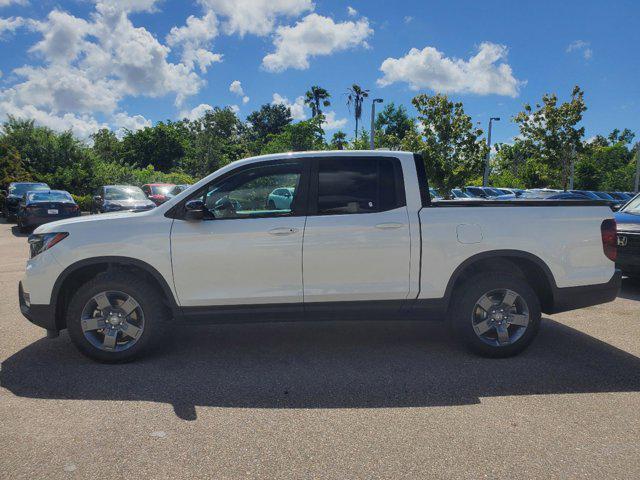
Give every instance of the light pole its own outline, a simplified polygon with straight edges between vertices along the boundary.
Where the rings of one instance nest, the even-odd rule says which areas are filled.
[[[500,117],[491,117],[489,121],[488,132],[487,142],[488,150],[486,156],[485,162],[485,166],[483,180],[483,186],[487,187],[489,175],[489,165],[491,149],[491,144],[492,122],[495,121],[500,121]]]
[[[370,146],[371,150],[375,150],[375,144],[374,140],[375,134],[375,107],[376,103],[383,103],[383,99],[379,98],[376,98],[372,100],[371,112],[371,125]]]
[[[638,144],[636,154],[636,170],[634,186],[634,191],[635,193],[639,193],[640,189],[640,144]]]

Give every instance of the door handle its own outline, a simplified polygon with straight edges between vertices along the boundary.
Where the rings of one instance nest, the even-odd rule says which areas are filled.
[[[376,228],[381,229],[396,229],[401,228],[405,226],[404,224],[400,223],[390,222],[392,223],[382,223],[375,225]]]
[[[289,227],[278,227],[272,229],[268,231],[269,234],[277,236],[281,236],[290,235],[298,232],[299,230],[300,229]]]

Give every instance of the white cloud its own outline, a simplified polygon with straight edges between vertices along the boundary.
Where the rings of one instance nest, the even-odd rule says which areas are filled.
[[[24,18],[20,17],[10,17],[6,18],[0,18],[0,40],[2,39],[2,35],[6,32],[12,33],[19,28],[25,25],[27,22]]]
[[[237,115],[239,113],[240,109],[241,108],[237,105],[234,104],[229,106],[229,109]]]
[[[351,6],[347,6],[347,12],[349,16],[356,16],[358,13],[358,11],[354,8]]]
[[[340,129],[345,127],[348,122],[347,118],[336,119],[336,114],[333,110],[328,112],[324,113],[325,119],[322,124],[322,128],[326,130],[335,130]]]
[[[593,57],[593,51],[590,47],[590,42],[585,41],[581,40],[576,40],[567,46],[566,51],[568,53],[575,52],[580,52],[585,60],[588,61]]]
[[[414,48],[410,50],[408,54],[399,58],[388,58],[381,64],[380,69],[384,75],[377,82],[379,86],[385,86],[398,82],[407,82],[412,90],[426,88],[443,93],[469,93],[482,95],[495,94],[516,97],[522,82],[514,77],[511,67],[505,62],[508,50],[506,46],[485,42],[479,46],[477,53],[468,60],[446,57],[434,47],[426,47],[422,50]]]
[[[191,120],[195,120],[200,118],[204,116],[206,112],[215,109],[211,105],[203,103],[194,108],[190,110],[180,112],[179,118],[183,119],[185,118]]]
[[[263,58],[263,66],[267,71],[278,72],[291,68],[303,70],[309,68],[309,58],[314,56],[325,55],[359,46],[368,47],[367,40],[373,33],[366,18],[361,19],[356,22],[351,21],[336,23],[332,19],[314,13],[305,17],[294,26],[282,26],[277,28],[274,43],[276,50]]]
[[[222,61],[222,55],[209,51],[212,40],[218,36],[218,21],[216,16],[211,12],[209,12],[201,18],[189,16],[186,21],[186,25],[182,27],[173,27],[168,35],[166,40],[168,45],[172,47],[178,46],[182,48],[182,62],[190,68],[197,64],[200,70],[203,74],[211,64]]]
[[[243,96],[244,94],[243,88],[240,81],[239,80],[236,80],[232,81],[229,87],[229,91],[239,96]]]
[[[126,12],[154,12],[158,10],[156,4],[162,0],[94,0],[99,9],[105,11],[109,10],[113,12],[119,11]]]
[[[130,116],[125,112],[121,112],[114,114],[113,123],[117,130],[118,136],[123,136],[128,131],[135,131],[143,129],[143,128],[152,126],[152,122],[141,115]]]
[[[411,23],[413,21],[414,17],[412,16],[405,16],[404,19],[404,23],[407,24]]]
[[[245,104],[249,102],[250,101],[250,97],[245,95],[245,96],[242,97],[242,101],[244,105]]]
[[[0,94],[0,118],[8,115],[12,115],[19,118],[33,119],[37,124],[48,127],[57,131],[65,131],[70,130],[78,137],[82,139],[87,139],[91,134],[96,132],[102,128],[108,128],[108,124],[99,122],[92,115],[77,115],[73,113],[68,113],[57,115],[47,111],[39,109],[32,105],[19,106],[10,102],[4,101]]]
[[[28,4],[28,0],[0,0],[0,8],[12,5],[19,5],[24,6]]]
[[[205,9],[209,10],[226,19],[223,25],[225,32],[230,34],[237,33],[242,36],[248,33],[264,36],[272,32],[277,18],[281,16],[296,17],[307,11],[311,11],[315,8],[312,0],[198,0]]]
[[[179,107],[187,96],[196,94],[205,82],[194,70],[197,64],[201,70],[211,63],[221,59],[218,55],[198,47],[211,39],[211,32],[203,33],[200,22],[210,22],[211,17],[196,19],[182,29],[173,32],[177,43],[183,47],[183,63],[168,62],[169,47],[161,43],[145,28],[135,27],[126,12],[152,9],[158,2],[148,0],[108,1],[96,2],[96,10],[88,21],[55,9],[42,21],[25,20],[34,31],[41,33],[42,37],[30,50],[42,58],[42,64],[37,66],[27,65],[13,70],[13,83],[0,91],[0,119],[9,114],[34,119],[40,124],[59,130],[71,129],[83,138],[106,125],[94,117],[99,113],[118,129],[125,125],[136,127],[147,124],[148,120],[136,115],[130,117],[120,112],[120,103],[128,96],[161,97],[174,94],[176,103]],[[187,48],[191,48],[192,57],[185,57]]]
[[[43,34],[43,38],[30,49],[30,51],[40,53],[47,60],[54,63],[59,62],[69,62],[75,60],[85,45],[84,38],[91,30],[91,25],[86,21],[58,10],[54,10],[49,13],[46,21],[34,23],[34,28]]]
[[[304,120],[308,117],[305,112],[305,101],[303,96],[297,97],[294,103],[291,103],[288,98],[284,97],[277,93],[274,93],[272,99],[272,104],[281,104],[286,106],[290,109],[292,118],[295,120]]]

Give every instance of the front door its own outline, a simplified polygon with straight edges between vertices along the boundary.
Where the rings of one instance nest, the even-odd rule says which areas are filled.
[[[215,180],[195,195],[206,204],[205,219],[200,221],[174,220],[171,238],[172,259],[175,287],[182,307],[197,307],[235,305],[301,304],[303,299],[302,278],[302,242],[304,231],[306,199],[305,194],[306,177],[304,160],[280,160],[276,162],[265,162],[242,167]],[[290,203],[273,202],[273,191],[287,189],[292,195]]]

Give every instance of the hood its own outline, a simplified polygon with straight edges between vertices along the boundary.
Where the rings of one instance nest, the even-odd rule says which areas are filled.
[[[47,223],[37,228],[34,233],[38,234],[45,233],[64,231],[66,227],[72,226],[75,224],[85,224],[94,223],[97,227],[98,224],[111,221],[115,219],[125,219],[133,217],[139,218],[146,215],[153,214],[152,209],[138,213],[129,211],[123,212],[106,213],[97,215],[88,215]]]

